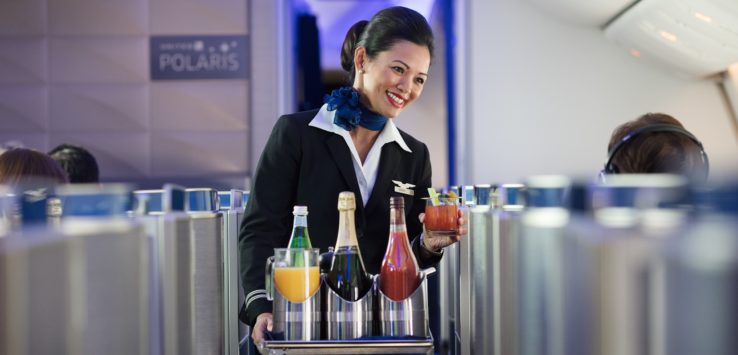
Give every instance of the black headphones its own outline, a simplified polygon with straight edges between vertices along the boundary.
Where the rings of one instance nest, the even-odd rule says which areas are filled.
[[[709,172],[709,160],[701,142],[692,134],[684,129],[671,124],[652,124],[633,131],[624,136],[621,140],[610,149],[607,160],[603,169],[600,175],[609,174],[616,174],[620,172],[617,166],[612,164],[612,162],[617,152],[624,146],[626,142],[641,134],[660,132],[671,132],[680,134],[687,137],[697,144],[700,149],[700,155],[705,166],[706,177]]]

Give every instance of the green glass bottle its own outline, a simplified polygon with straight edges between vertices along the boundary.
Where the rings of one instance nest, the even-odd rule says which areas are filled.
[[[308,249],[312,248],[308,232],[307,217],[308,211],[306,206],[298,206],[293,207],[293,214],[294,216],[292,233],[288,244],[288,248],[293,248]]]
[[[293,214],[294,216],[292,233],[287,247],[291,249],[296,249],[295,251],[290,253],[291,254],[288,260],[291,260],[291,267],[303,267],[305,262],[304,257],[303,250],[312,248],[309,236],[307,222],[307,206],[300,206],[298,205],[293,207]]]

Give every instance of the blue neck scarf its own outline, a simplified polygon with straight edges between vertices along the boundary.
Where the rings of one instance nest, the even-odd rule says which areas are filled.
[[[335,90],[329,95],[325,96],[324,101],[327,105],[328,111],[336,111],[334,123],[345,130],[350,131],[356,126],[360,126],[373,131],[378,131],[382,130],[387,121],[387,118],[365,108],[359,101],[359,93],[352,87],[346,86]]]

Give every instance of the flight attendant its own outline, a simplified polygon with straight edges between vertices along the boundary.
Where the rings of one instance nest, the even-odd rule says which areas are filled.
[[[271,329],[272,305],[266,298],[265,283],[265,261],[275,247],[286,247],[290,236],[293,205],[307,205],[309,210],[309,228],[312,245],[325,251],[336,242],[338,223],[337,198],[340,191],[354,191],[357,200],[356,227],[360,251],[367,271],[374,274],[378,273],[387,245],[389,230],[389,201],[391,196],[405,197],[406,221],[413,251],[421,268],[432,266],[440,261],[443,248],[459,240],[467,231],[459,227],[455,236],[423,238],[422,215],[427,188],[431,186],[431,166],[428,148],[424,144],[396,127],[394,122],[405,109],[419,98],[427,81],[433,50],[433,34],[425,18],[414,10],[402,7],[392,7],[380,11],[369,21],[361,21],[350,27],[343,44],[340,63],[348,73],[351,85],[334,90],[320,109],[282,116],[275,125],[259,161],[255,175],[254,184],[239,235],[241,275],[245,296],[245,308],[241,316],[253,329],[252,336],[255,343],[262,342],[265,331]],[[464,225],[463,213],[459,212],[459,226]]]

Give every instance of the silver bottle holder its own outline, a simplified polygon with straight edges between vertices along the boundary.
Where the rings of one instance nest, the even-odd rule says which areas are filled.
[[[373,335],[372,329],[373,323],[373,308],[374,294],[373,287],[361,298],[356,301],[347,301],[337,294],[327,283],[324,284],[325,300],[325,328],[327,340],[350,340]]]
[[[426,338],[430,337],[428,313],[428,305],[427,276],[435,272],[434,268],[422,270],[421,275],[422,279],[419,285],[411,295],[402,301],[395,301],[386,296],[377,285],[376,289],[378,302],[378,307],[377,307],[379,335],[386,336],[414,336]],[[379,285],[379,277],[377,277],[375,284]]]
[[[272,333],[278,339],[282,339],[290,341],[302,341],[319,340],[321,336],[321,290],[323,287],[323,277],[321,277],[321,285],[314,294],[302,302],[292,302],[288,300],[275,288],[273,295],[273,326]]]

